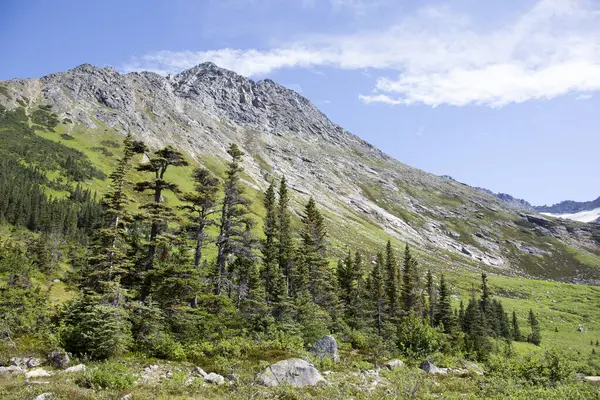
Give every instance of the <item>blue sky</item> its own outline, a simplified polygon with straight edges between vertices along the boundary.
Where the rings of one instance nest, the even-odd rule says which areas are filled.
[[[121,72],[148,70],[171,74],[207,60],[255,79],[270,78],[298,91],[312,101],[334,121],[405,163],[433,173],[450,175],[463,182],[522,197],[535,204],[552,203],[567,199],[590,200],[600,195],[597,175],[600,135],[600,0],[513,0],[497,1],[463,0],[437,1],[411,0],[177,0],[31,1],[4,0],[0,6],[0,79],[36,77],[69,69],[86,62],[99,66],[113,66]]]

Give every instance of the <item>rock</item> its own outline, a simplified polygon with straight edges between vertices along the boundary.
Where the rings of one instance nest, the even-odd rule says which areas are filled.
[[[10,365],[12,366],[4,367],[0,367],[0,376],[20,375],[25,373],[25,371],[22,367],[14,365]]]
[[[280,361],[268,367],[258,378],[259,383],[265,386],[277,386],[281,384],[287,384],[296,387],[313,386],[325,380],[314,366],[304,360],[294,358],[286,360]]]
[[[131,392],[130,394],[124,395],[123,398],[122,396],[120,400],[131,400],[133,396],[132,396]]]
[[[231,374],[227,374],[223,377],[226,377],[224,378],[231,382],[238,382],[238,378],[239,379],[237,374],[233,374],[233,373]]]
[[[26,373],[26,378],[32,378],[47,377],[52,376],[52,373],[48,371],[41,368],[36,368]]]
[[[33,400],[48,400],[53,398],[53,394],[50,392],[45,392],[47,393],[43,393],[35,397]]]
[[[78,364],[78,365],[70,367],[64,370],[65,373],[86,372],[86,366],[83,364]]]
[[[379,370],[366,370],[362,372],[364,374],[362,375],[371,376],[378,376],[379,374]]]
[[[173,376],[173,372],[169,370],[165,375],[165,376],[167,379],[171,379]]]
[[[432,374],[437,374],[442,375],[447,373],[446,371],[439,368],[435,366],[432,362],[428,360],[424,360],[420,366],[420,370],[421,369],[427,373]]]
[[[600,382],[600,376],[584,376],[583,379],[584,381],[589,382]]]
[[[393,370],[404,366],[404,362],[402,360],[396,359],[395,359],[388,361],[384,366],[390,370]]]
[[[334,362],[339,362],[338,347],[336,339],[333,336],[329,335],[324,337],[318,341],[314,344],[311,350],[311,354],[315,356],[323,358],[327,357],[331,357]]]
[[[222,376],[215,373],[210,373],[205,376],[204,377],[205,382],[218,385],[221,385],[225,383],[225,378]]]
[[[28,358],[26,362],[26,366],[29,368],[33,368],[38,367],[42,365],[42,361],[40,359],[36,358]]]
[[[192,371],[192,374],[199,376],[206,377],[204,376],[208,375],[203,369],[199,367],[195,367]]]
[[[71,366],[70,359],[68,355],[64,350],[57,349],[49,352],[48,358],[53,367],[59,369],[63,369],[67,368]]]

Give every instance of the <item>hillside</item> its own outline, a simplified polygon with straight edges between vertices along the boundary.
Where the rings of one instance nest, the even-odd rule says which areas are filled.
[[[10,110],[22,109],[29,119],[44,107],[57,115],[59,124],[51,130],[37,130],[43,137],[83,151],[101,171],[108,174],[113,157],[103,142],[117,139],[128,132],[155,148],[167,144],[174,145],[218,174],[222,172],[228,144],[235,141],[248,156],[244,160],[246,182],[252,191],[264,190],[271,178],[285,175],[293,192],[294,208],[298,210],[309,194],[313,195],[327,218],[334,254],[343,255],[346,244],[367,249],[375,249],[390,236],[399,242],[409,242],[431,266],[477,271],[488,270],[500,274],[592,283],[599,278],[600,250],[597,227],[579,223],[547,219],[538,215],[516,211],[501,200],[454,181],[412,168],[390,157],[332,122],[304,97],[269,80],[255,82],[208,62],[174,76],[163,77],[149,72],[121,74],[111,68],[97,68],[87,64],[65,72],[34,79],[4,81],[0,83],[0,104]],[[87,181],[102,192],[103,183]],[[74,140],[65,140],[60,135],[68,135]]]

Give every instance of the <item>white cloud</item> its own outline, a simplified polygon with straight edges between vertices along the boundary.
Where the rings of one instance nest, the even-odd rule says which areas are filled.
[[[496,107],[537,99],[549,99],[569,93],[587,93],[600,90],[600,9],[588,0],[541,0],[531,9],[517,18],[492,29],[486,27],[485,21],[476,21],[475,17],[455,13],[444,7],[426,7],[383,30],[328,36],[314,36],[266,50],[223,49],[197,52],[177,52],[165,51],[149,54],[134,60],[123,68],[127,71],[145,69],[163,73],[180,71],[205,61],[212,61],[221,66],[248,76],[264,75],[281,68],[302,68],[329,67],[353,70],[369,69],[371,73],[378,75],[373,93],[358,96],[366,103],[448,105],[462,106],[472,104]],[[361,3],[350,0],[332,0],[342,4]]]
[[[580,94],[574,99],[579,100],[587,100],[593,97],[592,96],[591,94]]]

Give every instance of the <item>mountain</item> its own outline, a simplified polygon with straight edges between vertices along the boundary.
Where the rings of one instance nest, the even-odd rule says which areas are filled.
[[[475,189],[496,197],[504,202],[511,207],[517,210],[528,211],[534,211],[544,215],[581,222],[591,222],[600,223],[600,197],[593,201],[581,202],[577,202],[569,200],[558,203],[551,206],[534,206],[525,200],[516,198],[508,194],[502,193],[495,193],[487,189],[481,188],[475,188]]]
[[[204,63],[173,76],[164,77],[150,72],[121,74],[112,68],[98,68],[88,64],[37,79],[19,79],[0,82],[0,105],[8,110],[15,110],[45,138],[83,151],[97,167],[108,173],[114,163],[109,144],[128,132],[154,147],[172,144],[217,174],[222,174],[228,143],[236,142],[245,153],[245,180],[257,203],[272,178],[285,175],[294,193],[294,207],[296,211],[312,195],[325,213],[334,255],[344,255],[348,245],[369,250],[380,248],[390,236],[397,246],[406,241],[416,248],[425,265],[442,268],[495,271],[500,274],[536,277],[561,280],[594,282],[600,278],[600,229],[594,225],[546,218],[532,211],[525,212],[494,196],[447,178],[430,174],[403,164],[331,121],[306,98],[268,79],[256,82],[210,63]],[[100,178],[90,178],[83,182],[100,191],[107,187]],[[58,120],[57,126],[44,127],[39,115]],[[185,176],[179,176],[180,182],[190,184]]]

